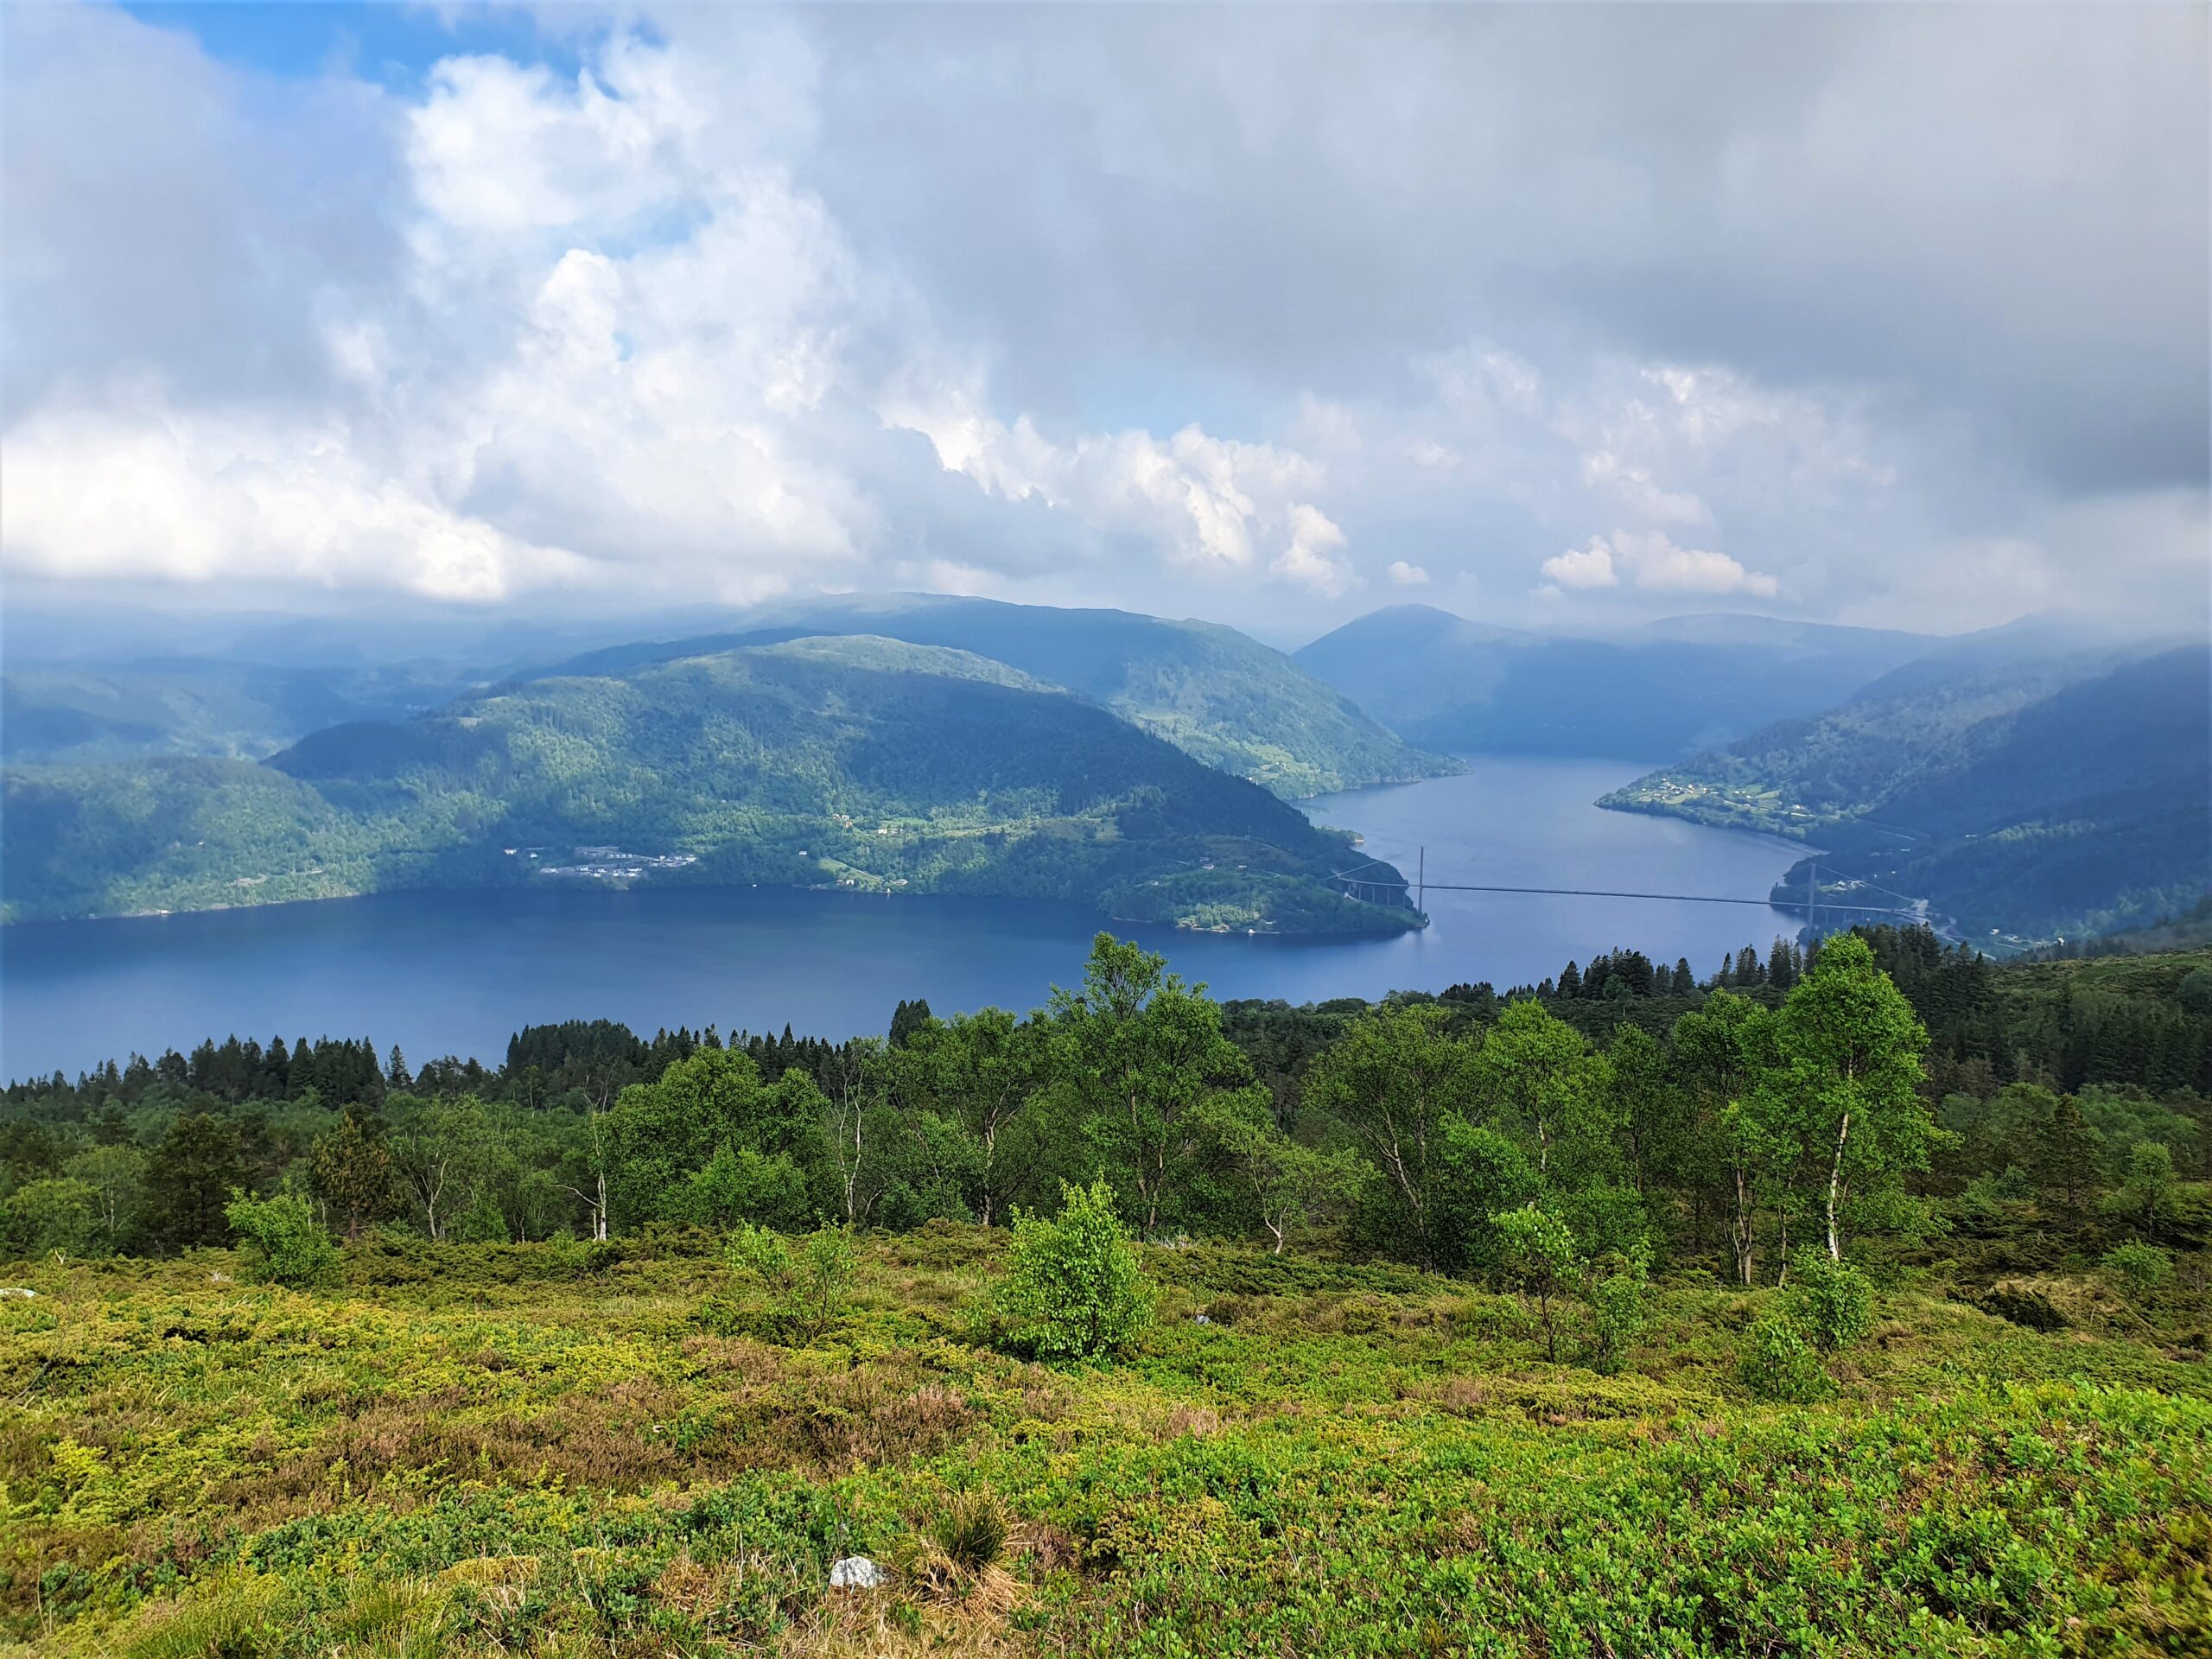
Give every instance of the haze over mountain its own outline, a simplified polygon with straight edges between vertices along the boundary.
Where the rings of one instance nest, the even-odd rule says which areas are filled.
[[[465,672],[429,662],[301,668],[215,658],[179,657],[124,662],[15,665],[0,677],[0,753],[10,761],[106,762],[161,754],[261,759],[310,733],[342,721],[397,717],[446,700],[470,682]]]
[[[1447,752],[1608,756],[1644,760],[1724,742],[1783,714],[1809,713],[1840,702],[1872,679],[1925,654],[1936,642],[1924,636],[1732,614],[1668,619],[1606,638],[1564,638],[1472,622],[1431,606],[1388,607],[1346,624],[1294,653],[1296,661],[1411,742]]]
[[[1262,789],[1210,768],[1105,710],[974,654],[864,636],[797,640],[640,665],[612,675],[542,678],[473,696],[403,721],[341,724],[257,766],[226,760],[154,760],[130,766],[11,769],[6,779],[4,905],[10,919],[267,902],[414,887],[468,887],[556,880],[619,884],[639,878],[1074,898],[1125,918],[1267,931],[1383,931],[1414,924],[1411,912],[1345,899],[1327,880],[1345,845]]]

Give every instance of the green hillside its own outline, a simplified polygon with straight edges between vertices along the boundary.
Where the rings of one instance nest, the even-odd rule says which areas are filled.
[[[1411,747],[1289,658],[1231,628],[1195,620],[1175,621],[1115,610],[1064,609],[925,594],[877,600],[824,601],[758,613],[745,630],[680,640],[623,645],[570,659],[543,672],[555,675],[624,671],[657,661],[801,637],[869,634],[970,652],[1010,666],[1101,705],[1213,766],[1293,799],[1375,783],[1409,781],[1455,771],[1458,763]]]
[[[1077,899],[1125,917],[1254,931],[1379,931],[1416,925],[1413,912],[1345,900],[1325,881],[1344,843],[1262,790],[1209,768],[1103,710],[980,657],[877,639],[802,640],[652,664],[620,675],[530,681],[400,722],[359,722],[320,732],[261,766],[209,760],[15,771],[6,783],[4,899],[10,919],[206,907],[413,887],[504,885],[537,880],[756,882]]]
[[[1602,798],[1600,804],[1791,836],[1820,846],[1823,889],[1845,900],[1859,883],[1929,899],[1975,938],[2009,945],[2139,925],[2187,908],[2212,885],[2212,724],[2207,714],[2208,652],[2190,646],[2113,667],[2073,657],[2032,668],[1929,683],[1772,726],[1731,747],[1656,772]],[[1808,867],[1801,863],[1781,885],[1802,893]]]

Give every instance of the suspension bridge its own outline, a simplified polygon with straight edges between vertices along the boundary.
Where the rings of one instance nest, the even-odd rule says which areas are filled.
[[[1843,902],[1821,896],[1817,863],[1810,867],[1805,897],[1802,901],[1770,895],[1757,898],[1664,892],[1577,888],[1425,880],[1425,845],[1420,850],[1416,880],[1411,883],[1382,860],[1370,860],[1346,871],[1332,873],[1350,897],[1386,900],[1411,896],[1415,909],[1425,911],[1427,891],[1609,898],[1726,905],[1780,909],[1804,908],[1815,925],[1821,909],[1863,914],[1919,917],[1918,906],[1879,906]],[[1363,880],[1360,872],[1379,868],[1390,870],[1395,880]]]

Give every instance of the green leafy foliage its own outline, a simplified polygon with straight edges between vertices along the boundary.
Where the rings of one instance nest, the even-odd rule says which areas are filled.
[[[2175,1278],[2172,1260],[2165,1251],[2137,1240],[2111,1249],[2101,1259],[2101,1265],[2126,1286],[2130,1294],[2139,1300],[2148,1300],[2164,1289]]]
[[[1826,1398],[1833,1389],[1815,1346],[1795,1319],[1786,1313],[1772,1312],[1756,1319],[1745,1333],[1738,1369],[1740,1382],[1755,1399],[1788,1403],[1805,1403]]]
[[[1121,1352],[1151,1320],[1154,1297],[1127,1232],[1115,1211],[1113,1192],[1102,1179],[1086,1188],[1063,1185],[1061,1213],[1053,1218],[1016,1211],[1005,1279],[995,1295],[993,1309],[1007,1346],[1047,1361],[1108,1360]]]
[[[1652,1299],[1648,1257],[1640,1250],[1618,1261],[1609,1271],[1593,1273],[1587,1294],[1591,1313],[1591,1339],[1588,1359],[1591,1368],[1605,1375],[1618,1374],[1649,1321]]]
[[[332,1276],[339,1260],[339,1249],[305,1199],[289,1193],[257,1199],[239,1193],[224,1208],[225,1217],[241,1244],[243,1259],[255,1278],[296,1288],[311,1287]]]
[[[795,1249],[780,1233],[746,1224],[731,1235],[725,1246],[724,1257],[732,1272],[750,1281],[766,1299],[775,1321],[804,1344],[814,1344],[849,1309],[855,1265],[852,1235],[849,1228],[821,1228],[798,1239]]]
[[[1416,1271],[1217,1244],[1144,1251],[1168,1310],[1204,1296],[1216,1319],[1161,1318],[1112,1370],[1061,1374],[961,1341],[959,1312],[1002,1268],[1004,1230],[948,1225],[858,1241],[855,1309],[821,1348],[796,1351],[698,1332],[703,1244],[673,1235],[610,1260],[586,1245],[416,1243],[411,1279],[379,1237],[346,1246],[344,1284],[293,1297],[232,1283],[230,1258],[35,1265],[36,1301],[0,1300],[0,1387],[18,1401],[0,1441],[10,1515],[0,1535],[0,1637],[48,1656],[252,1655],[715,1652],[1128,1656],[1402,1653],[1408,1630],[1443,1653],[1923,1654],[1956,1659],[2196,1652],[2212,1623],[2197,1560],[2212,1501],[2207,1370],[2126,1335],[2039,1336],[1933,1295],[1897,1294],[1890,1341],[1867,1346],[1824,1399],[1778,1409],[1747,1398],[1736,1373],[1742,1294],[1660,1284],[1644,1338],[1617,1376],[1529,1366],[1525,1323],[1497,1297]],[[828,1588],[830,1562],[856,1553],[887,1565],[893,1581],[862,1597]],[[935,1561],[987,1556],[993,1507],[1017,1516],[992,1562],[948,1592]],[[981,1512],[951,1525],[954,1491]]]
[[[1581,1264],[1572,1230],[1557,1217],[1532,1205],[1491,1217],[1497,1236],[1496,1257],[1499,1277],[1535,1301],[1544,1338],[1547,1358],[1555,1361],[1559,1355],[1554,1318],[1556,1302],[1563,1289],[1573,1281]]]
[[[1816,1249],[1805,1249],[1793,1256],[1784,1292],[1784,1305],[1791,1319],[1822,1354],[1830,1354],[1858,1342],[1872,1328],[1874,1291],[1864,1274],[1850,1262],[1834,1259]]]

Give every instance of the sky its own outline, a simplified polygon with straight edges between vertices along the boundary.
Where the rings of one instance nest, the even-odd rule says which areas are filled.
[[[1726,609],[1947,632],[2056,610],[2158,629],[2204,626],[2208,583],[2209,48],[2207,7],[1305,7],[137,6],[28,3],[1,6],[0,595],[11,602],[575,618],[745,606],[825,591],[931,590],[1194,615],[1307,638],[1377,606],[1417,601],[1504,624],[1595,631],[1654,616]]]

